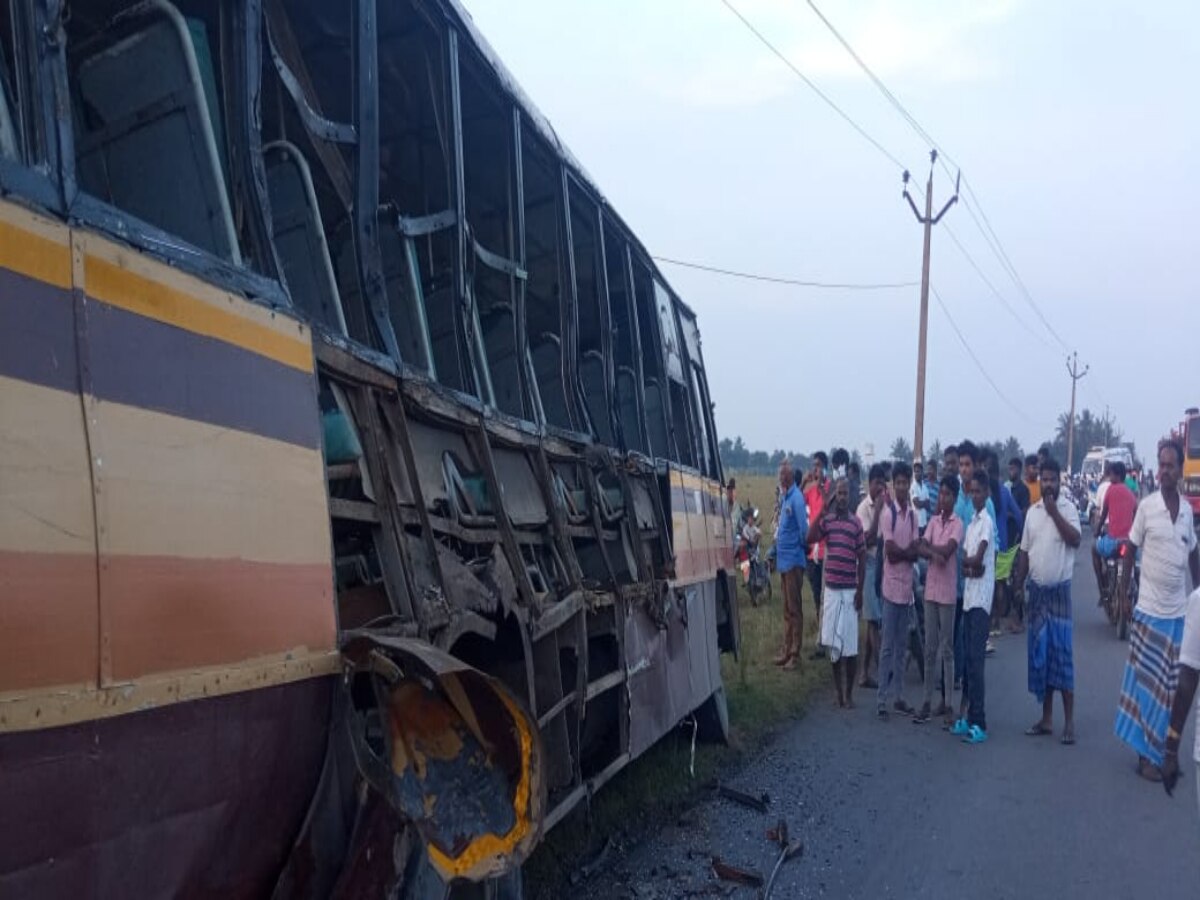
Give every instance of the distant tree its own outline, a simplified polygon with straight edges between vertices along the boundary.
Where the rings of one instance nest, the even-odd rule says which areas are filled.
[[[925,460],[935,460],[940,464],[943,454],[940,439],[935,439],[926,452]]]
[[[1114,418],[1108,416],[1100,417],[1093,414],[1089,409],[1085,408],[1076,416],[1075,423],[1073,454],[1069,464],[1072,471],[1079,471],[1083,459],[1092,447],[1099,446],[1115,447],[1123,444],[1123,432]],[[1052,439],[1044,443],[1049,445],[1051,454],[1065,466],[1068,465],[1067,455],[1068,433],[1070,422],[1069,413],[1061,413],[1058,418],[1055,433]],[[1136,450],[1132,443],[1126,443],[1129,448],[1136,458]]]
[[[904,462],[911,463],[913,459],[913,452],[911,447],[903,437],[898,437],[892,444],[889,452],[891,459]]]
[[[1004,471],[1008,460],[1017,457],[1023,457],[1024,455],[1020,442],[1015,436],[1010,436],[1003,445],[1000,454],[1000,459],[1002,471]]]

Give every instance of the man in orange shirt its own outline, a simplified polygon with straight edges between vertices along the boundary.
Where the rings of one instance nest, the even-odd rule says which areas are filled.
[[[1030,495],[1029,508],[1041,501],[1041,489],[1039,477],[1040,461],[1038,455],[1030,454],[1025,459],[1024,481]]]

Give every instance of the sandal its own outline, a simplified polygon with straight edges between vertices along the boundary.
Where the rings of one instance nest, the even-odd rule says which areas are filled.
[[[1052,734],[1052,729],[1045,726],[1040,722],[1039,722],[1025,730],[1024,734],[1027,736],[1044,736]]]
[[[962,739],[963,743],[974,744],[979,744],[985,742],[988,737],[987,733],[977,725],[971,725]]]

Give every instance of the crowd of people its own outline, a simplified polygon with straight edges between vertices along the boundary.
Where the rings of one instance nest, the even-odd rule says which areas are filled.
[[[873,464],[864,481],[845,450],[815,452],[811,469],[799,474],[786,459],[780,467],[772,553],[783,589],[783,640],[776,664],[790,671],[808,660],[830,659],[838,707],[854,708],[854,688],[873,690],[877,717],[906,716],[919,725],[935,719],[969,745],[988,740],[985,661],[1002,630],[1026,633],[1027,681],[1041,714],[1024,732],[1032,737],[1054,734],[1054,695],[1062,699],[1061,744],[1075,744],[1072,578],[1085,527],[1058,462],[1047,451],[1007,461],[1007,480],[1002,480],[997,457],[968,440],[946,448],[941,460]],[[1200,587],[1200,556],[1190,508],[1178,492],[1184,448],[1168,440],[1159,447],[1156,491],[1129,488],[1123,464],[1114,464],[1106,474],[1111,485],[1098,494],[1092,553],[1098,583],[1103,559],[1123,548],[1121,585],[1127,587],[1135,557],[1140,560],[1140,589],[1132,616],[1129,654],[1116,713],[1115,734],[1137,754],[1137,773],[1172,790],[1179,776],[1178,743],[1200,681],[1200,589],[1189,595],[1188,580]],[[802,594],[807,579],[819,619],[818,644],[805,657]],[[905,700],[904,674],[911,661],[917,664],[924,685],[919,707]],[[1200,766],[1200,739],[1194,753]]]

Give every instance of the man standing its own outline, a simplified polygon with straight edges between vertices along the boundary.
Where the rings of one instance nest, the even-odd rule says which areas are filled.
[[[878,669],[881,642],[882,604],[880,596],[882,573],[882,544],[879,533],[882,509],[891,502],[885,490],[886,482],[882,465],[877,463],[868,470],[868,492],[858,506],[857,515],[864,530],[867,554],[863,588],[864,599],[863,616],[866,622],[865,643],[861,669],[860,688],[878,688],[878,682],[874,676]]]
[[[1164,747],[1164,759],[1162,767],[1162,778],[1168,795],[1172,794],[1179,775],[1178,752],[1183,730],[1200,682],[1200,589],[1190,596],[1179,660],[1179,673],[1178,684],[1171,710],[1170,722]],[[1198,729],[1194,753],[1196,765],[1198,795],[1200,799],[1200,729]]]
[[[966,667],[962,680],[963,685],[961,707],[963,713],[951,729],[951,733],[962,735],[964,742],[978,744],[987,740],[984,678],[986,649],[994,592],[995,564],[996,554],[992,551],[995,529],[985,505],[991,491],[991,479],[984,469],[974,474],[970,487],[973,504],[973,517],[966,530],[964,541],[964,642]]]
[[[948,476],[957,476],[958,472],[958,450],[957,446],[952,444],[947,446],[943,451],[943,460],[942,471],[943,477]]]
[[[1040,501],[1041,493],[1039,476],[1040,468],[1039,456],[1032,454],[1026,456],[1024,478],[1026,487],[1029,493],[1029,506],[1031,507]]]
[[[736,491],[736,479],[731,477],[726,485],[726,497],[728,510],[732,527],[732,541],[735,552],[736,552],[741,531],[743,518],[741,505],[737,502]]]
[[[913,475],[912,485],[910,489],[910,495],[913,506],[917,512],[918,527],[922,536],[928,524],[930,512],[932,508],[930,488],[925,484],[923,464],[920,460],[915,460],[912,465]],[[932,499],[936,499],[936,493],[932,493]],[[933,490],[936,491],[936,484]]]
[[[981,463],[981,454],[976,445],[969,440],[965,440],[956,447],[959,479],[959,492],[954,514],[964,523],[964,529],[974,516],[973,502],[970,496],[971,486],[976,468]],[[962,621],[963,607],[964,577],[962,569],[963,549],[961,545],[959,550],[955,628],[955,670],[960,679],[965,667]],[[996,522],[996,509],[990,495],[985,506],[993,522]]]
[[[866,555],[864,530],[857,516],[850,513],[848,483],[841,477],[835,485],[831,506],[816,522],[807,539],[809,544],[823,539],[827,546],[824,579],[824,597],[820,617],[820,643],[827,647],[831,662],[838,706],[854,708],[852,697],[858,651],[858,615],[862,608]]]
[[[809,516],[809,528],[822,515],[829,500],[830,487],[825,473],[828,467],[828,455],[823,451],[817,451],[813,456],[812,470],[803,478],[802,489]],[[822,586],[823,567],[826,549],[824,541],[818,541],[809,547],[808,577],[813,597],[815,610],[819,621],[822,601]],[[815,660],[825,657],[819,641],[810,658]]]
[[[919,724],[928,721],[932,715],[944,716],[948,725],[952,722],[951,694],[955,680],[953,634],[956,598],[957,556],[964,532],[962,523],[953,512],[959,488],[956,476],[946,476],[940,485],[937,509],[928,526],[919,550],[920,554],[929,561],[925,584],[925,636],[924,703],[915,721]],[[935,713],[932,707],[934,692],[940,682],[942,690],[942,701]]]
[[[883,604],[882,639],[877,714],[885,720],[888,716],[887,700],[894,695],[893,709],[910,716],[914,710],[903,700],[903,680],[906,659],[905,650],[914,601],[913,584],[913,564],[917,559],[918,535],[916,515],[910,502],[911,467],[904,462],[894,464],[892,476],[895,498],[882,513],[881,533],[884,543],[882,594]]]
[[[803,496],[794,481],[794,473],[790,460],[785,459],[779,470],[781,501],[775,536],[776,564],[780,573],[784,600],[785,632],[783,650],[774,662],[789,671],[796,667],[801,647],[803,631],[802,582],[805,565],[805,551],[808,526],[808,515]]]
[[[1028,688],[1042,704],[1042,717],[1024,733],[1031,736],[1052,734],[1054,690],[1061,692],[1065,719],[1062,744],[1075,744],[1073,717],[1074,698],[1073,631],[1071,604],[1071,582],[1076,550],[1081,542],[1078,511],[1074,504],[1060,501],[1061,471],[1056,459],[1048,457],[1040,465],[1041,499],[1032,507],[1027,517],[1016,563],[1014,580],[1018,591],[1026,586],[1028,678]]]
[[[1010,490],[1020,509],[1022,516],[1027,513],[1031,503],[1029,490],[1022,476],[1023,465],[1021,457],[1013,457],[1008,462],[1008,483]],[[1014,541],[1019,541],[1019,534]]]
[[[993,522],[994,540],[988,543],[996,557],[994,580],[995,597],[989,607],[992,615],[991,628],[993,637],[999,635],[1000,622],[1008,613],[1007,593],[1023,522],[1023,512],[1008,486],[1000,480],[998,455],[990,449],[983,454],[985,472],[989,480],[989,491],[997,515]],[[989,637],[987,652],[992,652],[993,648]]]
[[[1187,579],[1189,567],[1193,582],[1200,585],[1200,560],[1190,506],[1183,502],[1177,488],[1184,455],[1182,444],[1171,441],[1160,444],[1158,456],[1160,490],[1139,504],[1128,540],[1142,552],[1140,591],[1131,622],[1129,659],[1126,665],[1114,732],[1139,755],[1138,774],[1151,781],[1160,781],[1164,742],[1173,697],[1178,681],[1178,664],[1187,608]],[[1114,481],[1108,496],[1125,486]],[[1125,569],[1132,567],[1133,553],[1126,556]]]
[[[861,468],[858,462],[851,460],[847,467],[847,475],[849,490],[849,501],[852,509],[856,510],[862,498],[861,483]]]

